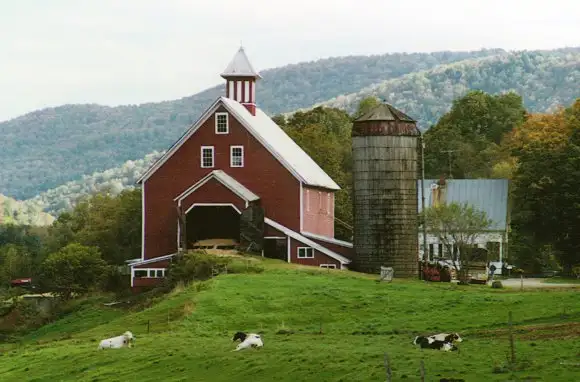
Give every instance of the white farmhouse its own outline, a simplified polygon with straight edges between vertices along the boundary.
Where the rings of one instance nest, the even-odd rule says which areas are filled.
[[[509,220],[508,195],[509,179],[424,179],[425,208],[445,203],[449,204],[455,202],[461,204],[467,203],[477,209],[484,211],[492,222],[490,229],[480,234],[476,239],[477,247],[488,249],[499,274],[503,265],[503,261],[507,256],[507,251]],[[444,259],[449,259],[449,253],[439,241],[437,237],[427,232],[427,250],[428,258],[433,260]],[[419,233],[419,256],[421,260],[425,251],[423,244],[423,234],[420,228]],[[422,210],[422,202],[421,183],[419,179],[418,184],[419,214]],[[457,251],[457,247],[453,246],[452,251]]]

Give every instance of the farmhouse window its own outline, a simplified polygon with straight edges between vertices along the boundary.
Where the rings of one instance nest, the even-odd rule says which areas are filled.
[[[434,256],[434,244],[429,244],[429,259],[432,260]]]
[[[444,257],[443,248],[443,244],[439,243],[441,244],[438,244],[438,257]]]
[[[215,130],[216,134],[228,134],[229,132],[228,117],[228,113],[222,112],[220,112],[215,114]]]
[[[244,147],[242,146],[230,146],[230,166],[233,167],[244,167]]]
[[[214,167],[214,147],[212,146],[202,146],[201,149],[201,167],[204,168],[210,168]]]
[[[321,268],[325,268],[336,269],[336,265],[334,264],[321,264],[320,266]]]
[[[310,247],[298,247],[298,258],[314,258],[314,249]]]

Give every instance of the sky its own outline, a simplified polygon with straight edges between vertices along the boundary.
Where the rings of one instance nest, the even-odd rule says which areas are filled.
[[[0,122],[38,109],[73,103],[97,103],[111,106],[178,99],[221,83],[220,74],[242,43],[253,65],[259,70],[334,56],[381,54],[392,52],[429,52],[445,50],[475,50],[483,48],[502,48],[507,50],[548,49],[580,45],[580,0],[311,0],[49,0],[0,0]]]

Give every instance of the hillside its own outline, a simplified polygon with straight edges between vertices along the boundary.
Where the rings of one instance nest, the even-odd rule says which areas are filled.
[[[559,50],[561,51],[507,53],[484,58],[466,60],[446,65],[441,65],[431,69],[404,75],[363,89],[358,92],[326,101],[317,105],[336,107],[353,111],[361,99],[371,95],[376,95],[386,99],[414,117],[425,127],[434,122],[448,110],[453,100],[463,95],[470,89],[479,89],[492,93],[514,90],[523,96],[526,107],[531,111],[547,111],[561,105],[567,105],[580,94],[575,84],[580,83],[580,49]],[[157,152],[142,160],[132,162],[129,170],[126,165],[84,177],[43,193],[33,199],[34,204],[42,205],[49,213],[57,214],[72,205],[77,197],[88,190],[97,190],[112,184],[118,189],[134,186],[134,181],[157,157]]]
[[[514,91],[523,97],[525,106],[529,111],[538,112],[550,111],[559,106],[568,105],[580,96],[580,90],[577,85],[580,81],[580,49],[540,52],[526,52],[506,53],[484,58],[468,60],[441,66],[427,70],[408,74],[396,79],[390,79],[373,85],[351,94],[339,96],[327,101],[314,105],[340,108],[353,112],[361,100],[372,95],[382,98],[414,117],[424,127],[434,123],[442,115],[449,110],[453,100],[465,94],[468,90],[477,89],[493,94],[509,91]]]
[[[580,311],[573,291],[516,292],[476,286],[463,288],[447,284],[397,280],[390,284],[376,282],[374,276],[285,265],[270,261],[262,274],[228,274],[209,281],[178,289],[145,310],[134,310],[103,306],[103,298],[80,305],[80,310],[21,338],[18,345],[6,344],[0,346],[0,373],[4,380],[67,381],[137,380],[144,381],[226,381],[252,379],[258,381],[377,381],[385,379],[384,352],[388,352],[394,380],[419,381],[419,364],[423,359],[428,380],[453,377],[473,381],[537,380],[564,381],[578,380],[577,360]],[[459,332],[463,337],[459,352],[422,351],[411,344],[415,335],[443,331]],[[130,329],[137,338],[133,349],[96,351],[100,339],[120,334]],[[265,347],[236,353],[231,338],[238,330],[262,333]],[[509,349],[506,323],[508,310],[513,311],[517,362],[513,377],[507,368],[506,360]]]
[[[173,101],[114,107],[95,105],[68,105],[36,111],[12,120],[0,123],[0,134],[3,138],[0,146],[0,193],[20,199],[30,198],[39,193],[96,171],[103,171],[152,152],[164,150],[178,138],[183,132],[215,98],[224,92],[223,84],[206,90],[192,96]],[[260,107],[272,114],[290,111],[324,101],[336,96],[353,92],[389,78],[396,78],[409,73],[430,69],[439,65],[479,57],[484,57],[501,52],[500,50],[483,50],[474,52],[448,52],[339,57],[290,65],[261,72],[264,78],[257,89],[257,97]],[[220,67],[216,69],[216,83],[221,83],[218,73],[224,68]]]

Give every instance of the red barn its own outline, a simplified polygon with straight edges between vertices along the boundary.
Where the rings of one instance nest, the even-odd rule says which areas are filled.
[[[171,259],[185,243],[189,249],[205,239],[228,238],[240,242],[240,223],[244,214],[256,206],[263,212],[259,233],[263,256],[283,259],[288,262],[341,269],[350,263],[351,243],[334,239],[334,194],[339,187],[272,119],[256,106],[256,83],[261,77],[253,68],[241,47],[221,76],[226,80],[226,95],[216,99],[180,139],[169,148],[165,154],[144,173],[138,181],[142,186],[143,199],[142,214],[142,258],[131,263],[131,286],[137,289],[157,284],[163,277]]]

